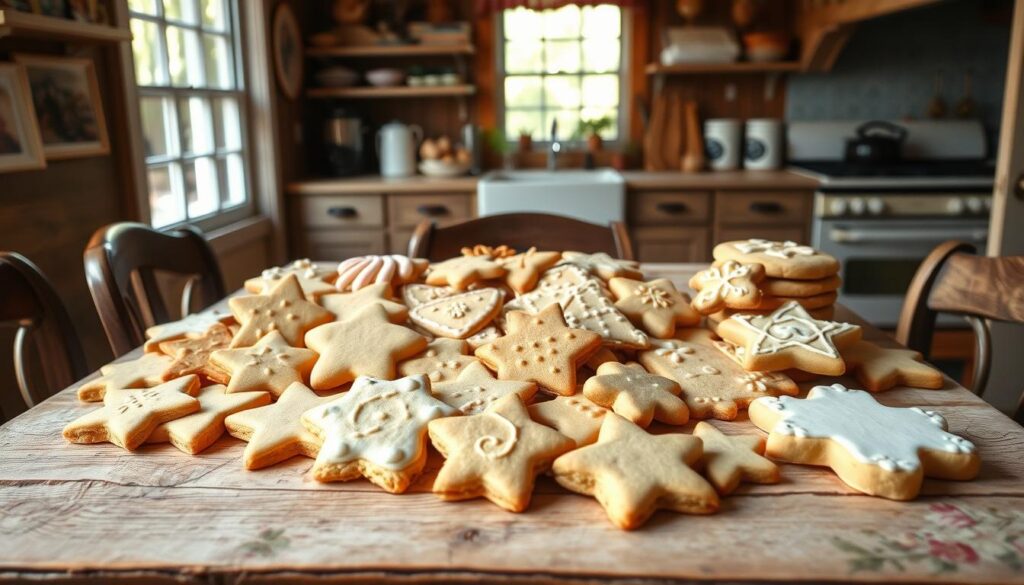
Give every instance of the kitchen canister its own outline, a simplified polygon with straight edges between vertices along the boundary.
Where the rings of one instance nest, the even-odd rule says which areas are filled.
[[[713,170],[737,170],[740,166],[742,155],[742,122],[737,119],[708,119],[704,126],[704,134],[705,152],[709,166]]]
[[[783,160],[783,124],[780,119],[748,119],[745,126],[744,155],[744,168],[752,170],[773,170],[781,167]]]

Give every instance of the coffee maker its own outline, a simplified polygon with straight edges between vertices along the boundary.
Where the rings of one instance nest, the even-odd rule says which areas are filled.
[[[349,176],[358,174],[364,170],[364,129],[361,119],[343,108],[338,108],[332,112],[326,121],[324,131],[324,141],[327,163],[330,170],[335,176]]]

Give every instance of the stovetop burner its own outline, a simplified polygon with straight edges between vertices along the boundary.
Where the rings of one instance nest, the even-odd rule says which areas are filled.
[[[869,178],[957,178],[961,177],[976,178],[991,178],[996,174],[993,162],[982,160],[911,160],[888,163],[831,161],[801,161],[793,164],[795,170],[802,169],[825,177],[848,178],[864,177]]]

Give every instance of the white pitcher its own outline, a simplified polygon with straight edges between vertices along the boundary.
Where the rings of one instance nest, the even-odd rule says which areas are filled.
[[[422,139],[423,135],[422,129],[415,125],[406,125],[394,120],[382,126],[376,134],[376,148],[380,163],[380,172],[383,177],[408,177],[414,175],[416,171],[415,156],[417,146]]]

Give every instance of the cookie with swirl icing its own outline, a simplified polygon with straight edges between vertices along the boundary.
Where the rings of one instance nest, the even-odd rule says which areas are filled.
[[[822,279],[835,275],[839,269],[839,262],[832,256],[808,246],[789,241],[772,241],[761,239],[751,239],[723,242],[714,247],[713,256],[716,261],[734,260],[743,263],[757,263],[763,265],[768,277],[802,280]]]
[[[338,265],[335,286],[338,291],[356,291],[367,286],[380,283],[389,283],[394,287],[404,284],[415,282],[430,264],[425,259],[411,258],[405,255],[391,254],[389,255],[369,255],[350,258],[343,261]]]

